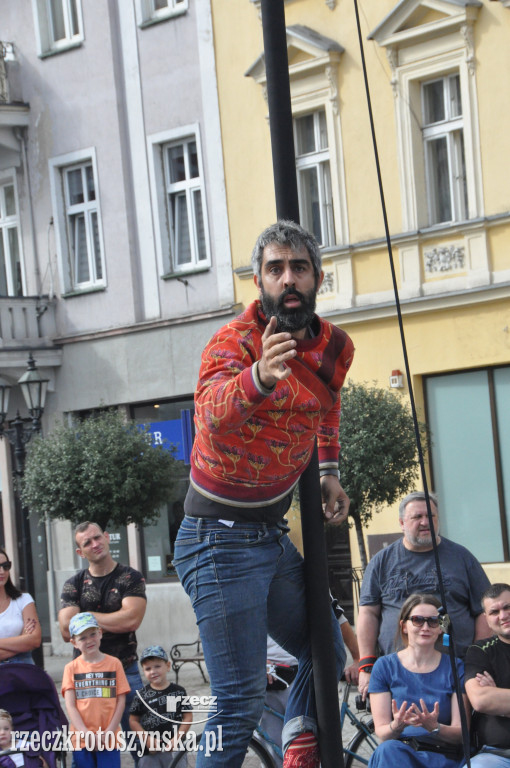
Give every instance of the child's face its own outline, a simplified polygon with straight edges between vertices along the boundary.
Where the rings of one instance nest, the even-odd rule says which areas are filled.
[[[81,651],[85,655],[90,654],[98,650],[99,648],[102,636],[102,632],[100,628],[95,628],[91,627],[80,634],[72,637],[71,640],[72,644]]]
[[[146,678],[152,687],[159,688],[165,688],[167,685],[167,674],[170,668],[170,662],[167,662],[160,658],[155,657],[146,659],[142,663],[143,672]]]
[[[9,747],[11,743],[12,727],[10,721],[2,718],[0,721],[0,748],[5,749]]]

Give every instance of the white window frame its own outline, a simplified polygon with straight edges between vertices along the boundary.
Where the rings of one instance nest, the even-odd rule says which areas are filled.
[[[148,137],[148,152],[150,160],[150,174],[152,197],[158,203],[154,207],[155,229],[160,236],[155,238],[161,276],[169,276],[206,270],[211,267],[210,234],[208,220],[208,210],[199,124],[193,124],[188,126],[159,133]],[[192,257],[192,261],[185,264],[178,264],[174,253],[172,213],[167,196],[186,191],[188,217]],[[167,147],[190,141],[196,142],[199,177],[174,184],[169,183],[166,155]],[[206,255],[205,259],[199,260],[194,224],[192,194],[196,191],[200,191],[201,196]]]
[[[142,27],[147,26],[180,16],[188,12],[189,6],[189,0],[168,0],[167,7],[161,8],[155,8],[156,4],[155,0],[135,0],[136,4],[136,15],[138,25]]]
[[[84,40],[84,32],[81,0],[61,0],[66,34],[64,38],[55,40],[52,30],[52,24],[50,0],[32,0],[33,13],[35,21],[38,55],[42,57],[59,53],[81,45]],[[75,3],[78,32],[73,34],[71,26],[71,18],[72,14],[71,3]]]
[[[425,60],[417,60],[396,69],[396,100],[397,134],[402,201],[403,228],[405,232],[430,227],[429,202],[427,195],[426,163],[424,149],[421,98],[422,84],[455,73],[459,75],[463,115],[462,119],[467,197],[467,209],[464,213],[464,218],[473,219],[483,215],[482,193],[482,178],[476,88],[476,81],[468,67],[465,51],[458,50]],[[457,216],[461,215],[462,211],[457,210]]]
[[[429,225],[443,224],[465,220],[467,212],[467,189],[465,171],[465,159],[463,135],[464,131],[464,123],[461,109],[458,114],[451,114],[451,107],[454,102],[453,95],[454,91],[453,80],[461,77],[458,73],[453,73],[421,83],[423,134],[425,171],[429,219]],[[434,180],[435,170],[431,147],[433,143],[444,139],[446,150],[446,160],[449,194],[449,202],[450,218],[436,216],[439,209],[440,204],[437,198],[437,190]],[[434,123],[426,124],[426,109],[425,86],[439,82],[443,83],[443,96],[445,113],[443,120]]]
[[[0,172],[0,237],[2,237],[4,254],[9,264],[11,263],[8,236],[8,229],[16,228],[17,232],[18,247],[21,275],[22,291],[21,296],[26,296],[26,279],[23,250],[22,244],[19,200],[16,173],[14,169],[7,169]],[[16,205],[16,214],[8,216],[4,214],[4,204],[5,200],[3,191],[6,186],[13,186]],[[12,272],[6,268],[6,278],[8,291],[7,296],[17,296],[14,290],[14,282]]]
[[[86,292],[92,290],[102,289],[107,285],[106,275],[105,254],[96,155],[95,148],[90,148],[49,159],[51,197],[54,214],[56,242],[60,277],[63,294]],[[87,248],[91,278],[88,282],[77,283],[74,271],[74,250],[70,241],[70,235],[67,217],[77,212],[79,207],[86,215],[87,224],[86,228]],[[65,175],[69,170],[79,167],[84,168],[87,164],[92,166],[95,190],[95,199],[94,204],[90,203],[72,207],[68,204]],[[98,242],[100,251],[101,269],[102,275],[100,279],[95,276],[94,252],[92,242],[92,234],[90,230],[90,213],[97,212]]]
[[[331,167],[326,114],[324,109],[318,109],[305,114],[295,115],[293,119],[299,206],[301,223],[307,229],[315,234],[322,247],[330,247],[335,245],[335,232],[333,206],[333,192],[331,178]],[[304,173],[312,169],[316,170],[319,204],[319,210],[321,235],[320,239],[314,231],[313,222],[305,209]],[[298,136],[297,121],[310,116],[313,118],[313,128],[315,143],[315,149],[311,152],[304,154],[298,154]],[[324,122],[328,144],[325,148],[320,148],[320,114],[324,114]]]

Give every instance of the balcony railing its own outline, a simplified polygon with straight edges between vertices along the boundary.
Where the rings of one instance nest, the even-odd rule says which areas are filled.
[[[0,349],[4,349],[31,346],[53,346],[52,339],[56,336],[55,313],[55,303],[46,297],[0,297]]]

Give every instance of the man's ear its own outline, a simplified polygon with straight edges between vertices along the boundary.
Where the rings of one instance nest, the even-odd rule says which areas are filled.
[[[254,274],[253,279],[255,285],[260,295],[261,291],[261,288],[258,277],[256,274]]]
[[[324,277],[324,271],[323,273],[322,269],[319,277],[317,281],[317,291],[319,290],[322,284]]]

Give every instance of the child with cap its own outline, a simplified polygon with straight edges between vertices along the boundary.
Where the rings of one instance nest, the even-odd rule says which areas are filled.
[[[184,688],[168,681],[170,666],[167,653],[161,646],[155,645],[144,649],[140,657],[140,663],[148,683],[144,688],[137,692],[130,709],[130,728],[142,734],[143,753],[137,768],[168,768],[173,758],[173,751],[176,746],[176,737],[184,743],[183,739],[192,722],[191,707],[184,702],[187,693]]]
[[[126,694],[131,690],[121,663],[117,658],[100,652],[102,632],[95,617],[91,613],[83,612],[72,617],[68,627],[72,643],[82,654],[67,664],[64,669],[62,685],[62,693],[74,736],[73,741],[76,750],[73,754],[77,768],[120,768],[120,752],[118,748],[118,740],[119,724],[124,710]]]

